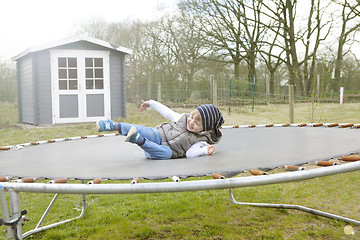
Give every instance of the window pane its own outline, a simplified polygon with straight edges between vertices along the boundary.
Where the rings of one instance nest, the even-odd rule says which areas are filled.
[[[103,69],[95,69],[95,78],[103,78]]]
[[[77,79],[77,69],[69,69],[69,79]]]
[[[95,63],[95,67],[103,67],[103,59],[101,58],[96,58],[94,59]]]
[[[75,58],[68,58],[68,67],[75,68],[77,67],[77,59]]]
[[[67,80],[60,80],[59,83],[59,90],[67,90]]]
[[[67,70],[65,69],[59,69],[59,79],[67,79]]]
[[[69,80],[69,89],[72,90],[77,90],[77,80]]]
[[[93,89],[93,80],[86,80],[86,89]]]
[[[95,89],[103,89],[103,80],[95,80]]]
[[[85,66],[88,67],[93,67],[93,58],[85,58]]]
[[[58,58],[58,67],[66,67],[66,58]]]
[[[86,69],[86,78],[93,78],[93,69]]]

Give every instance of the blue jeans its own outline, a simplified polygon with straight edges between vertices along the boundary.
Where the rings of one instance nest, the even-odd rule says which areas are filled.
[[[142,148],[145,152],[145,156],[149,159],[156,159],[161,160],[166,159],[170,159],[172,155],[172,151],[168,146],[162,145],[161,144],[161,135],[159,130],[155,128],[132,124],[126,123],[120,123],[121,125],[121,130],[120,134],[126,136],[128,132],[132,126],[135,126],[137,130],[145,139],[145,143],[141,146],[139,147]]]

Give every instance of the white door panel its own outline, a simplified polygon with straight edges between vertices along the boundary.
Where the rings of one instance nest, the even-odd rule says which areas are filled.
[[[89,122],[105,118],[111,118],[110,113],[110,88],[109,84],[110,80],[109,69],[109,52],[99,51],[71,50],[51,50],[52,79],[53,115],[53,123]]]

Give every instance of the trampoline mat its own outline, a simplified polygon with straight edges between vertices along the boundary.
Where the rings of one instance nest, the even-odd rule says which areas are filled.
[[[176,176],[183,178],[194,176],[202,176],[214,173],[220,173],[227,177],[233,176],[245,170],[256,169],[266,170],[285,165],[295,165],[324,160],[360,151],[360,131],[355,129],[330,128],[320,127],[316,128],[310,127],[273,127],[269,128],[244,128],[222,129],[223,137],[220,143],[216,145],[216,150],[213,155],[194,158],[187,158],[164,160],[152,160],[146,159],[143,151],[136,145],[124,142],[125,136],[112,136],[91,138],[80,140],[65,141],[54,143],[48,143],[0,152],[0,176],[22,177],[59,178],[92,179],[96,178],[119,179],[131,179],[135,177],[150,179],[161,179]]]

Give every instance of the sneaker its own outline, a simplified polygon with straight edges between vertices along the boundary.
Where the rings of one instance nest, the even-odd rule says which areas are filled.
[[[115,126],[113,121],[108,119],[109,120],[98,120],[96,123],[97,130],[100,132],[107,131],[113,131],[115,130]]]
[[[129,131],[126,137],[125,142],[129,142],[133,143],[140,144],[144,141],[143,137],[138,132],[135,126],[132,126]]]

